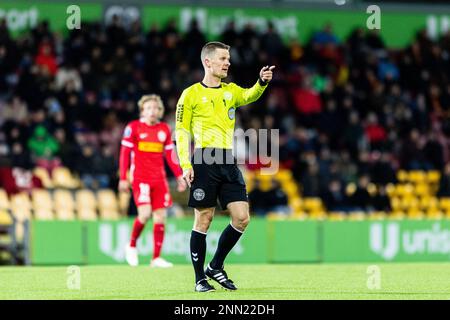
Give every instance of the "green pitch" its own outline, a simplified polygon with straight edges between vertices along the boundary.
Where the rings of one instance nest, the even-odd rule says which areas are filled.
[[[80,271],[80,290],[70,290],[67,286],[75,283],[67,267],[0,267],[0,299],[172,299],[224,299],[228,300],[241,299],[366,299],[450,299],[450,263],[387,263],[378,265],[380,273],[380,288],[371,290],[367,286],[369,277],[374,275],[368,272],[368,264],[354,264],[252,265],[227,265],[227,272],[239,287],[238,292],[226,292],[213,282],[217,292],[202,294],[193,292],[193,272],[190,265],[176,266],[170,269],[152,269],[144,266],[133,268],[126,266],[81,266]]]

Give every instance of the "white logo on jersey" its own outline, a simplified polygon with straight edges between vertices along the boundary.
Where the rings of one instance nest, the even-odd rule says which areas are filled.
[[[157,135],[158,139],[160,142],[164,142],[165,141],[167,136],[165,132],[163,131],[159,131]]]
[[[208,101],[207,97],[203,96],[205,97],[202,97],[202,102],[208,102]]]
[[[150,202],[150,188],[149,184],[140,183],[139,186],[139,196],[138,201],[141,202]]]
[[[225,91],[223,95],[223,98],[226,100],[231,100],[232,98],[232,93],[228,91]]]
[[[140,139],[144,139],[149,135],[147,133],[143,133],[139,135]]]

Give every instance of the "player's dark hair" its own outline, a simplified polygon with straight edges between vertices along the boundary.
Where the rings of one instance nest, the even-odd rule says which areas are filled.
[[[213,41],[214,42],[209,42],[204,45],[201,51],[201,58],[202,62],[204,61],[205,57],[209,55],[217,49],[221,49],[230,50],[230,46],[225,44],[221,42]]]

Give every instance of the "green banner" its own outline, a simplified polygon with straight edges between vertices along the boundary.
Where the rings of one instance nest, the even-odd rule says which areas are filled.
[[[83,248],[84,239],[83,232],[83,223],[79,221],[45,221],[33,220],[30,225],[31,229],[30,240],[31,238],[30,249],[31,260],[33,264],[82,264],[86,263]]]
[[[425,261],[450,261],[450,219],[440,220],[328,221],[267,220],[262,218],[253,218],[246,231],[226,259],[228,263],[290,263],[313,262],[365,262],[402,261],[406,262]],[[118,221],[69,222],[59,221],[33,221],[31,225],[31,260],[33,264],[125,264],[125,248],[130,238],[133,219]],[[193,219],[187,219],[168,219],[162,253],[165,258],[177,264],[190,264],[189,245]],[[207,238],[207,260],[211,259],[223,229],[228,225],[230,219],[223,217],[216,217],[211,225]],[[149,263],[152,256],[153,244],[152,225],[148,224],[142,234],[137,245],[140,256],[140,263],[144,265]]]
[[[110,222],[87,222],[87,259],[89,264],[108,264],[125,263],[125,248],[129,242],[133,220]],[[227,261],[234,263],[262,263],[267,261],[267,243],[266,220],[260,219],[254,219],[244,234],[228,256]],[[189,246],[192,227],[192,219],[181,219],[179,220],[169,220],[166,225],[164,242],[161,254],[168,260],[174,263],[191,263]],[[153,240],[152,227],[151,223],[146,226],[137,243],[140,264],[149,264],[153,253]],[[216,249],[220,235],[229,222],[229,218],[215,218],[208,231],[207,242],[207,260],[211,259]]]
[[[13,36],[19,35],[37,26],[40,21],[48,20],[52,31],[62,32],[64,34],[68,32],[67,21],[75,11],[67,9],[75,3],[69,2],[27,1],[0,1],[0,19],[5,18],[7,22],[8,28]],[[81,28],[83,27],[83,22],[92,21],[102,21],[103,7],[101,3],[91,3],[84,2],[75,4],[79,9]]]
[[[351,221],[333,222],[327,221],[323,222],[323,262],[362,262],[395,261],[413,262],[418,261],[450,261],[450,220],[424,220],[418,221],[412,220],[396,221],[392,220],[379,222],[369,221]]]
[[[370,26],[373,21],[372,13],[366,13],[366,7],[359,10],[350,10],[343,8],[336,10],[305,10],[293,9],[247,8],[176,6],[168,6],[148,5],[143,7],[143,24],[147,30],[152,24],[157,24],[163,27],[171,19],[175,19],[181,32],[188,31],[190,21],[194,18],[199,22],[200,29],[205,32],[209,40],[217,39],[229,21],[234,21],[237,29],[241,30],[247,23],[252,23],[257,31],[264,32],[267,28],[267,20],[272,21],[276,29],[286,41],[297,38],[304,44],[310,37],[312,32],[323,28],[324,24],[331,23],[335,33],[341,40],[345,39],[355,27],[367,28],[368,20]],[[380,7],[380,34],[389,47],[402,47],[409,44],[419,29],[426,28],[431,36],[435,37],[445,33],[449,28],[450,14],[432,14],[412,12],[408,13],[390,12]]]
[[[320,262],[319,247],[319,221],[277,221],[275,220],[268,223],[268,235],[269,249],[268,262],[280,263],[283,262],[287,263],[292,262]]]

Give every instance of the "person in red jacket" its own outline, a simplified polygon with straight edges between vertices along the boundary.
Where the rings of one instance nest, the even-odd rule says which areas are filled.
[[[164,228],[166,213],[166,209],[172,205],[172,201],[169,189],[164,166],[164,157],[177,179],[178,191],[183,192],[186,188],[186,183],[182,177],[182,171],[176,160],[176,153],[174,153],[174,145],[171,139],[171,131],[169,125],[160,121],[164,111],[164,106],[160,96],[153,94],[142,96],[138,103],[141,118],[131,122],[126,126],[121,143],[120,162],[120,172],[119,191],[129,191],[130,183],[126,176],[129,168],[132,192],[138,211],[138,215],[134,222],[130,243],[126,248],[126,259],[129,265],[135,266],[139,264],[136,243],[148,220],[153,216],[153,234],[154,244],[153,258],[149,266],[156,267],[172,267],[171,263],[160,257],[164,236]]]

